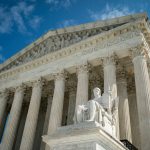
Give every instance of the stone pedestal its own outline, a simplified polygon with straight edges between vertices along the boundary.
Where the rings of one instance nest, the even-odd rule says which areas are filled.
[[[102,129],[100,124],[96,122],[83,122],[83,123],[72,125],[67,126],[58,128],[56,132],[50,135],[43,136],[43,140],[50,148],[50,150],[127,150],[127,149],[121,142],[114,138]]]

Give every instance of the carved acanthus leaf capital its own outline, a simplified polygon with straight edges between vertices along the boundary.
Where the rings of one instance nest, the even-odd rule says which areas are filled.
[[[89,72],[90,68],[91,70],[91,65],[88,63],[84,63],[79,65],[76,67],[76,70],[77,74],[82,73]]]
[[[104,57],[101,59],[103,64],[103,66],[112,65],[116,65],[117,60],[117,56],[114,54],[111,55],[106,57]]]
[[[135,58],[141,56],[145,58],[148,57],[149,54],[148,53],[146,46],[143,44],[141,44],[131,49],[130,50],[130,55],[133,60]]]
[[[68,77],[68,73],[64,70],[60,70],[62,71],[58,71],[57,73],[53,74],[54,75],[54,79],[57,80],[64,80]]]
[[[19,85],[14,88],[15,90],[15,92],[24,92],[25,88],[26,90],[26,85],[22,83],[22,84]]]
[[[41,89],[45,83],[45,79],[43,79],[42,77],[38,79],[34,81],[33,80],[32,86],[35,87],[39,87],[40,85]]]
[[[3,89],[5,90],[0,91],[0,98],[4,98],[5,99],[9,94],[9,90],[7,89]]]

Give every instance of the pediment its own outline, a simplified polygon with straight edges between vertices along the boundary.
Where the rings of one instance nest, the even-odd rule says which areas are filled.
[[[90,38],[94,36],[108,31],[118,27],[134,21],[141,18],[147,18],[146,14],[141,13],[143,14],[139,14],[122,17],[108,20],[90,23],[77,26],[71,27],[66,28],[53,31],[50,31],[44,35],[36,41],[25,48],[2,64],[0,67],[0,72],[14,68],[18,66],[34,60],[45,55],[49,53],[53,53],[54,52],[59,51],[63,48],[67,47],[82,41],[88,38]]]

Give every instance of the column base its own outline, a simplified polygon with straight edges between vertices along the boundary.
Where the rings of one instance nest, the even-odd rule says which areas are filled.
[[[48,135],[43,136],[43,140],[50,148],[48,149],[53,150],[127,150],[127,148],[117,139],[113,137],[101,128],[100,124],[96,122],[83,122],[83,123],[72,125],[67,126],[58,128],[56,132],[54,134]]]

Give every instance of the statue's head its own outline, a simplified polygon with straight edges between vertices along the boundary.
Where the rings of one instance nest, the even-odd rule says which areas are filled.
[[[101,92],[100,88],[97,87],[93,89],[94,97],[97,98],[101,96]]]

